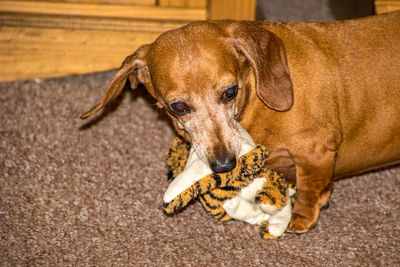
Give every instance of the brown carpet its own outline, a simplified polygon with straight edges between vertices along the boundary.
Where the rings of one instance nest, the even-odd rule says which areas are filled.
[[[177,215],[168,218],[162,211],[162,195],[167,186],[164,153],[175,135],[168,121],[157,109],[142,88],[134,94],[127,90],[112,109],[87,123],[77,117],[99,100],[104,88],[112,76],[112,72],[54,79],[0,84],[0,163],[0,266],[28,265],[33,266],[269,266],[400,266],[400,167],[375,172],[337,182],[328,210],[323,211],[318,226],[305,235],[288,235],[278,240],[261,240],[257,227],[240,222],[218,223],[204,211],[198,201]]]

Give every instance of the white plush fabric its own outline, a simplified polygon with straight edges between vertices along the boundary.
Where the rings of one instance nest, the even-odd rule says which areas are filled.
[[[170,202],[182,192],[193,184],[207,175],[212,173],[212,171],[206,163],[202,161],[193,148],[191,148],[189,156],[185,167],[183,172],[176,177],[171,183],[167,189],[164,195],[163,199],[164,203]],[[256,147],[256,146],[253,140],[246,130],[237,122],[241,138],[241,145],[240,156],[244,155],[251,150]]]
[[[212,173],[212,170],[202,161],[192,147],[185,167],[183,172],[176,177],[170,184],[165,193],[163,199],[164,203],[167,203],[171,201],[187,188],[188,188],[196,182],[207,175]]]
[[[223,205],[224,209],[230,217],[252,224],[260,225],[264,221],[269,221],[269,233],[278,237],[284,233],[291,218],[291,205],[289,200],[287,205],[280,210],[273,206],[265,204],[259,204],[255,202],[255,198],[258,192],[266,181],[265,177],[256,178],[251,184],[241,190],[239,194],[235,197],[226,201]],[[192,148],[186,165],[183,172],[174,179],[169,186],[166,191],[163,198],[164,204],[171,201],[186,189],[205,176],[212,173],[212,171],[207,164],[203,162]],[[256,147],[256,145],[251,137],[245,129],[238,123],[238,126],[242,142],[241,146],[240,157]],[[290,195],[295,194],[291,190]]]

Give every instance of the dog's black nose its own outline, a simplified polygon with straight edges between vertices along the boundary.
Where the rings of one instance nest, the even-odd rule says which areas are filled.
[[[210,160],[210,163],[212,171],[216,173],[221,173],[230,171],[235,168],[236,164],[236,157],[233,155],[228,155],[224,157],[217,157],[212,160]]]

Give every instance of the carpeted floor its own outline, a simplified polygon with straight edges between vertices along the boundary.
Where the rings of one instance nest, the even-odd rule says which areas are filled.
[[[204,211],[198,201],[177,215],[168,218],[162,211],[162,195],[168,184],[165,174],[164,153],[175,135],[168,120],[157,110],[143,89],[125,92],[114,107],[89,122],[82,121],[77,117],[99,100],[104,88],[112,76],[112,72],[55,79],[8,83],[0,83],[0,164],[0,266],[239,266],[400,266],[400,167],[375,172],[337,182],[328,210],[323,211],[318,226],[305,235],[288,235],[278,240],[261,240],[257,227],[238,222],[218,223]]]

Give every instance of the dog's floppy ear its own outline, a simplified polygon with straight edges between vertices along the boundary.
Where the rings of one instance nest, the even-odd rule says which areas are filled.
[[[127,79],[129,79],[131,88],[135,89],[139,83],[144,83],[143,79],[146,74],[144,73],[146,65],[143,59],[146,54],[148,49],[148,45],[143,45],[145,46],[140,47],[136,52],[129,56],[123,61],[122,65],[117,73],[116,73],[107,87],[102,99],[100,103],[88,111],[84,113],[80,116],[81,119],[85,119],[95,114],[108,103],[118,97],[122,91],[126,83]]]
[[[251,21],[243,21],[241,22],[231,22],[224,27],[229,37],[231,37],[234,46],[237,52],[245,57],[254,71],[256,82],[256,92],[259,98],[270,108],[277,111],[287,111],[293,106],[293,88],[286,56],[286,52],[282,40],[273,33],[262,27],[262,23]]]

